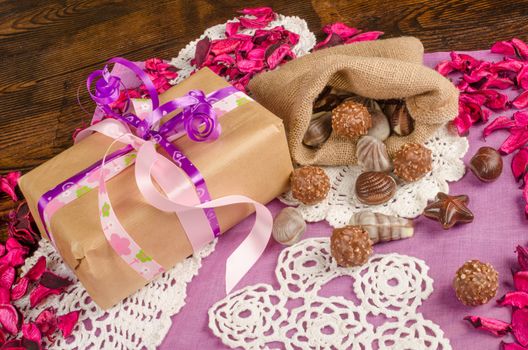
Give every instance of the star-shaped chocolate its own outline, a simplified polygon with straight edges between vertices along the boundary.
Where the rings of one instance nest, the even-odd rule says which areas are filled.
[[[474,217],[473,213],[468,209],[469,197],[466,195],[451,196],[441,192],[439,192],[435,201],[426,206],[423,213],[426,217],[440,222],[444,229],[448,229],[458,223],[469,223],[473,221]]]

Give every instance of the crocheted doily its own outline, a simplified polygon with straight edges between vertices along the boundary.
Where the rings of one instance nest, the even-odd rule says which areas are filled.
[[[41,240],[39,248],[33,257],[27,260],[24,271],[34,264],[39,256],[46,256],[49,270],[75,281],[62,296],[52,296],[36,308],[29,308],[29,301],[27,297],[18,301],[17,305],[28,319],[34,320],[41,311],[49,307],[55,307],[60,314],[78,309],[82,311],[73,335],[66,340],[58,337],[53,345],[44,340],[46,349],[74,350],[85,349],[113,349],[117,350],[138,349],[152,350],[160,345],[171,325],[171,317],[185,305],[187,283],[196,275],[201,266],[202,258],[210,254],[214,249],[216,242],[210,244],[192,257],[187,259],[111,309],[104,312],[96,306],[75,276],[66,266],[60,256],[47,241]],[[207,35],[212,39],[224,38],[225,23],[208,28],[200,38],[192,42],[179,52],[178,56],[172,59],[172,63],[180,69],[178,78],[170,83],[176,84],[189,76],[195,68],[189,62],[194,56],[196,42]],[[315,44],[315,35],[308,30],[306,22],[297,17],[290,17],[279,15],[276,20],[269,24],[268,29],[281,24],[287,29],[300,35],[300,40],[293,50],[298,56],[308,53]],[[248,34],[252,31],[241,31]]]
[[[300,203],[292,197],[291,191],[278,198],[287,205],[297,206],[306,221],[313,222],[325,220],[333,227],[341,227],[347,224],[352,214],[367,209],[375,212],[409,218],[414,218],[421,214],[428,201],[433,199],[439,191],[449,193],[448,182],[458,180],[465,175],[465,167],[462,159],[469,147],[467,138],[454,135],[448,132],[447,127],[442,127],[424,145],[432,151],[433,167],[431,172],[419,181],[398,186],[395,196],[387,203],[375,206],[367,206],[357,200],[354,189],[355,182],[361,171],[360,166],[347,166],[323,167],[331,182],[330,192],[325,200],[318,204],[310,206]]]
[[[331,256],[328,237],[304,240],[283,250],[279,256],[275,274],[280,286],[277,290],[267,284],[259,284],[246,287],[229,295],[209,308],[209,328],[226,345],[233,348],[252,349],[269,349],[270,344],[280,344],[286,349],[321,349],[351,349],[450,350],[451,345],[438,325],[424,318],[416,309],[429,297],[433,290],[433,281],[427,274],[429,269],[425,262],[413,257],[397,254],[374,254],[365,265],[355,268],[340,268]],[[340,276],[348,276],[358,302],[339,296],[323,297],[318,293],[327,282]],[[384,320],[373,320],[372,316],[382,316]]]

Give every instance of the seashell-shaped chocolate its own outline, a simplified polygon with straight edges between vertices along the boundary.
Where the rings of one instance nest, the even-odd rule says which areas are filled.
[[[384,102],[383,109],[389,120],[391,129],[393,133],[399,136],[406,136],[410,134],[414,129],[414,121],[410,115],[405,104],[404,100],[388,100]]]
[[[273,223],[272,234],[273,238],[279,243],[286,245],[292,245],[298,242],[305,232],[306,230],[306,223],[297,209],[292,207],[286,207],[276,216]]]
[[[389,136],[391,130],[388,118],[387,117],[377,102],[371,99],[367,99],[366,104],[367,108],[372,118],[372,127],[368,130],[367,134],[376,138],[382,141],[386,140]]]
[[[370,211],[361,211],[352,215],[349,222],[350,225],[358,225],[364,228],[369,234],[370,238],[374,244],[379,242],[383,242],[403,239],[412,237],[414,233],[413,221],[408,219],[378,213],[374,213]]]
[[[481,147],[477,152],[472,158],[470,162],[469,168],[475,175],[478,179],[484,182],[491,182],[495,180],[500,176],[502,172],[503,164],[502,157],[498,151],[491,147]]]
[[[330,137],[332,130],[332,116],[331,112],[320,112],[313,115],[311,121],[302,141],[305,146],[313,148],[316,148],[320,146]]]
[[[369,171],[386,172],[391,170],[392,165],[386,149],[386,145],[380,140],[372,136],[365,135],[360,138],[356,146],[356,155],[358,160],[358,164],[362,167],[363,171]]]
[[[385,203],[391,199],[396,194],[396,182],[392,177],[384,173],[369,171],[371,172],[366,172],[359,175],[356,181],[355,188],[356,197],[363,203],[369,205],[377,205]]]

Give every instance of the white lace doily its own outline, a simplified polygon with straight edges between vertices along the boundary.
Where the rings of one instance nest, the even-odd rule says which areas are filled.
[[[252,285],[232,293],[209,308],[209,328],[224,344],[233,348],[252,349],[269,349],[270,344],[280,343],[287,350],[359,349],[440,350],[450,350],[451,346],[440,327],[431,321],[424,319],[417,309],[433,292],[433,281],[428,275],[428,266],[421,259],[397,254],[380,254],[372,256],[365,265],[355,268],[339,268],[331,256],[328,237],[304,240],[283,250],[280,254],[275,272],[280,286],[278,290],[267,284]],[[341,276],[350,276],[350,283],[359,302],[346,299],[340,296],[324,297],[317,294],[328,281]],[[385,321],[370,322],[368,315],[383,315]],[[287,306],[288,301],[301,300],[301,306]]]
[[[300,203],[291,196],[291,191],[278,198],[287,205],[297,206],[306,221],[313,222],[325,220],[333,227],[341,227],[347,224],[352,214],[366,209],[385,214],[409,218],[414,218],[421,214],[428,201],[433,199],[439,191],[449,193],[448,182],[457,181],[465,175],[465,167],[462,159],[469,147],[467,138],[451,135],[446,127],[442,127],[424,144],[432,151],[433,169],[428,175],[418,181],[399,186],[395,196],[388,202],[382,205],[372,206],[365,205],[358,201],[355,195],[354,187],[356,179],[361,174],[361,168],[357,166],[345,166],[323,167],[330,179],[331,185],[330,191],[326,199],[321,203],[311,206]]]
[[[28,297],[18,300],[17,305],[28,320],[34,320],[41,311],[51,306],[56,308],[60,314],[81,308],[80,320],[71,337],[67,341],[59,336],[54,344],[44,341],[47,349],[73,350],[94,349],[112,349],[116,350],[139,349],[154,349],[161,344],[171,325],[171,317],[180,311],[185,304],[187,283],[197,274],[203,257],[209,255],[214,249],[216,241],[210,244],[192,257],[179,264],[118,305],[107,311],[100,310],[90,298],[85,290],[72,272],[68,269],[59,255],[47,241],[41,240],[39,248],[33,257],[27,260],[24,272],[41,256],[46,256],[50,270],[62,276],[69,277],[74,283],[63,296],[50,296],[44,303],[30,310]],[[194,56],[196,42],[207,35],[211,39],[225,38],[225,23],[208,28],[200,38],[192,42],[180,51],[177,57],[172,59],[172,63],[180,69],[178,78],[170,83],[176,84],[188,77],[195,68],[190,65],[190,61]],[[287,29],[300,35],[300,40],[293,50],[299,57],[307,53],[315,46],[315,35],[308,30],[306,22],[297,17],[290,17],[279,15],[276,20],[270,23],[267,28],[282,25]],[[240,31],[247,34],[253,31]]]

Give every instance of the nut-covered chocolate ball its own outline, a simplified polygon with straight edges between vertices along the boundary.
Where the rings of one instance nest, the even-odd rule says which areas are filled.
[[[485,304],[490,300],[495,297],[498,287],[498,273],[491,264],[481,262],[478,260],[470,260],[463,264],[457,271],[453,284],[457,298],[464,304],[470,306],[476,306]]]
[[[481,147],[477,152],[471,159],[469,167],[470,169],[478,179],[484,182],[491,182],[497,179],[501,175],[503,167],[503,163],[501,155],[498,151],[491,147]]]
[[[359,266],[365,264],[372,253],[372,242],[367,231],[360,226],[349,225],[342,228],[334,229],[331,238],[331,254],[334,258],[339,266],[348,267]]]
[[[368,130],[372,127],[372,118],[366,106],[353,100],[347,100],[332,110],[332,128],[337,135],[352,138],[367,134]]]
[[[420,179],[432,170],[432,151],[420,144],[414,143],[406,143],[396,153],[393,158],[394,174],[405,181],[410,182],[416,181]]]
[[[322,168],[314,166],[306,166],[295,169],[291,177],[291,188],[293,197],[307,205],[317,204],[325,199],[330,189],[330,180]]]

